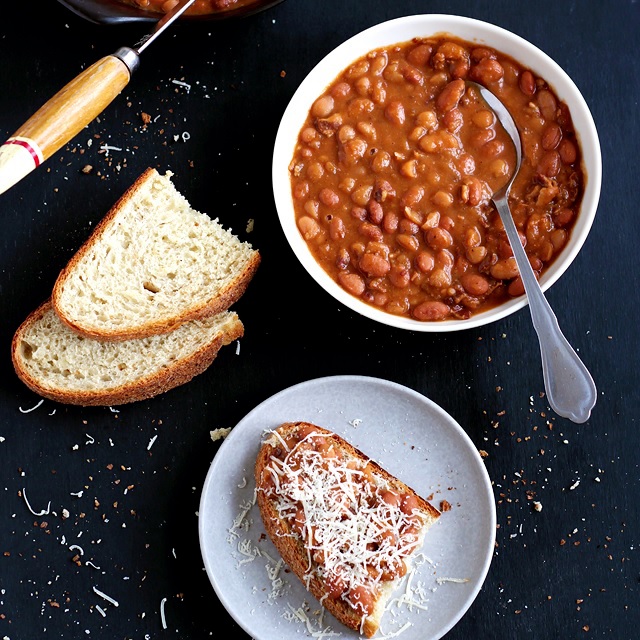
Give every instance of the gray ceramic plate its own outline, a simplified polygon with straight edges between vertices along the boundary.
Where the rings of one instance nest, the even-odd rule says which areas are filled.
[[[253,466],[264,431],[288,421],[306,420],[336,432],[440,508],[442,499],[452,504],[427,534],[419,565],[408,585],[420,607],[396,603],[385,614],[380,634],[391,634],[410,624],[402,633],[403,640],[434,640],[440,638],[458,622],[476,598],[488,571],[494,548],[496,517],[492,487],[480,455],[465,431],[444,410],[414,390],[385,380],[359,376],[338,376],[311,380],[281,391],[256,407],[234,427],[217,452],[209,470],[201,496],[199,516],[199,536],[204,565],[217,596],[233,618],[254,640],[290,640],[311,637],[313,630],[329,629],[343,638],[359,637],[325,613],[294,575],[278,565],[280,557],[265,533],[254,498]]]

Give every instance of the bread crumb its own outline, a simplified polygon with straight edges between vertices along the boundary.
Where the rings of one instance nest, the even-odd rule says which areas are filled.
[[[446,500],[441,500],[440,505],[440,511],[443,512],[447,512],[451,510],[451,504]]]
[[[543,507],[542,508],[542,503],[538,501],[534,501],[533,504],[534,510],[537,512],[541,512]]]
[[[232,430],[231,428],[218,428],[210,431],[210,436],[213,442],[218,440],[226,438]]]

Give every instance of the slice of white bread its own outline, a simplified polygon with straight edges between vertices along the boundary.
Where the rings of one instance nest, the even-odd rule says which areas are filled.
[[[378,631],[387,604],[423,544],[425,534],[441,513],[413,490],[336,434],[308,422],[283,423],[263,440],[255,464],[256,498],[266,531],[285,562],[323,606],[343,624],[369,638]]]
[[[56,279],[52,295],[52,304],[62,321],[74,330],[86,336],[104,340],[122,340],[145,337],[170,331],[187,321],[211,316],[228,309],[244,293],[260,262],[260,253],[208,216],[193,209],[172,183],[170,171],[165,176],[150,168],[145,171],[109,211]]]
[[[235,311],[226,311],[212,317],[186,322],[172,332],[150,337],[117,342],[96,340],[79,335],[60,321],[49,300],[30,314],[14,334],[11,351],[14,368],[19,378],[33,391],[43,397],[63,403],[86,406],[111,406],[147,399],[185,383],[204,371],[215,359],[221,347],[243,336],[244,328]]]

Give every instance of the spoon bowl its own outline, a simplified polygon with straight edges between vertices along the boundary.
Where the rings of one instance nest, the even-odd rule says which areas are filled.
[[[535,331],[539,341],[546,394],[551,407],[556,413],[577,423],[583,423],[588,419],[597,399],[595,384],[589,372],[561,331],[557,319],[540,286],[522,244],[512,216],[508,201],[510,189],[522,163],[522,144],[519,131],[509,111],[494,93],[478,83],[467,81],[467,87],[475,91],[492,111],[514,144],[516,155],[516,165],[505,185],[492,194],[492,200],[500,216],[523,282]]]

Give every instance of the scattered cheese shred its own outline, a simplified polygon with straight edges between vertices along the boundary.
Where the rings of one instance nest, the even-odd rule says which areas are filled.
[[[19,407],[20,412],[23,413],[29,413],[40,407],[43,403],[45,399],[41,399],[36,405],[31,408],[27,409],[23,409],[22,407]]]
[[[119,603],[115,600],[103,592],[98,589],[94,586],[93,589],[94,592],[105,600],[113,605],[113,606],[118,607]]]
[[[31,506],[27,498],[26,492],[26,488],[22,488],[22,494],[23,498],[27,507],[32,514],[36,516],[48,515],[50,512],[50,508],[51,502],[49,501],[46,509],[38,512],[34,511]]]
[[[461,578],[443,577],[439,577],[435,579],[438,584],[443,584],[448,582],[451,583],[467,583],[470,581],[469,578]]]
[[[161,618],[162,628],[166,630],[167,628],[165,613],[165,604],[167,600],[166,596],[165,598],[162,598],[160,605],[160,614]]]

